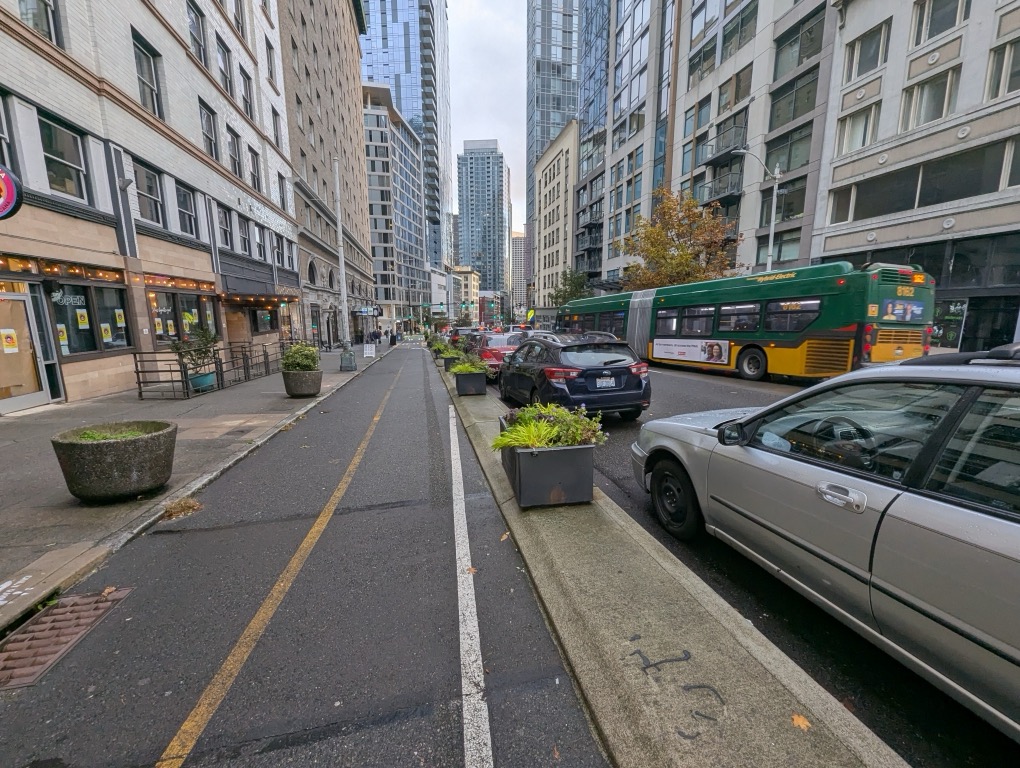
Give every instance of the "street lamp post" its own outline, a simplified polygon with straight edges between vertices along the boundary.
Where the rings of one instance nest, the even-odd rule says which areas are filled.
[[[742,149],[734,150],[734,154],[752,157],[762,165],[767,177],[771,177],[774,181],[771,208],[771,216],[766,267],[767,272],[772,270],[773,256],[774,252],[775,230],[777,211],[777,202],[779,194],[779,184],[782,178],[782,174],[778,161],[774,171],[770,171],[764,161],[756,155],[750,152],[746,147]]]

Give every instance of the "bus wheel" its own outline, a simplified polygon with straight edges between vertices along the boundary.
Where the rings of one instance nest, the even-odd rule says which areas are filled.
[[[765,355],[761,350],[754,348],[743,350],[739,356],[737,362],[737,369],[740,376],[745,379],[755,381],[761,380],[765,375],[767,371],[767,361]]]

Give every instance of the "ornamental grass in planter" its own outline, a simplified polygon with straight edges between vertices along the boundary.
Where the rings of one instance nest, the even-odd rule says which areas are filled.
[[[300,342],[287,347],[281,359],[281,370],[287,395],[294,398],[314,397],[318,395],[321,389],[322,373],[319,363],[319,354],[317,348],[310,344]]]
[[[488,367],[481,359],[473,355],[464,356],[462,361],[452,366],[449,371],[455,375],[457,395],[486,395],[486,388]]]
[[[547,506],[591,502],[593,497],[594,465],[594,446],[606,442],[607,436],[602,430],[600,413],[589,417],[583,407],[574,412],[554,404],[537,404],[510,411],[500,419],[500,434],[493,440],[492,449],[501,451],[503,465],[520,507]]]
[[[179,360],[186,372],[189,384],[193,392],[203,392],[213,389],[216,385],[216,372],[213,367],[218,357],[216,346],[220,339],[215,332],[203,327],[198,327],[189,333],[187,339],[170,342],[170,350],[177,354]]]

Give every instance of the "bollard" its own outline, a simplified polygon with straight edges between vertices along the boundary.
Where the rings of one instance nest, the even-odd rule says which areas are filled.
[[[344,342],[341,353],[340,360],[340,372],[357,371],[357,365],[355,353],[353,349],[348,342]]]

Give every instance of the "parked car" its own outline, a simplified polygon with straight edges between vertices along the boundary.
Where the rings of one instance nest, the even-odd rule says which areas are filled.
[[[631,450],[635,478],[650,492],[656,516],[667,531],[684,540],[702,529],[726,542],[1018,741],[1020,736],[1020,343],[981,353],[937,356],[845,374],[764,408],[688,414],[646,422]]]
[[[509,356],[504,357],[499,376],[500,395],[505,399],[529,403],[557,403],[570,409],[584,405],[589,412],[600,411],[617,412],[623,419],[634,420],[649,406],[651,395],[648,367],[624,341],[586,336],[543,334],[530,337]]]
[[[449,341],[451,345],[458,345],[462,336],[469,334],[475,331],[475,328],[471,327],[453,327],[450,332]]]
[[[490,378],[498,379],[500,370],[504,357],[512,353],[526,339],[521,333],[485,333],[474,351],[489,367]]]

